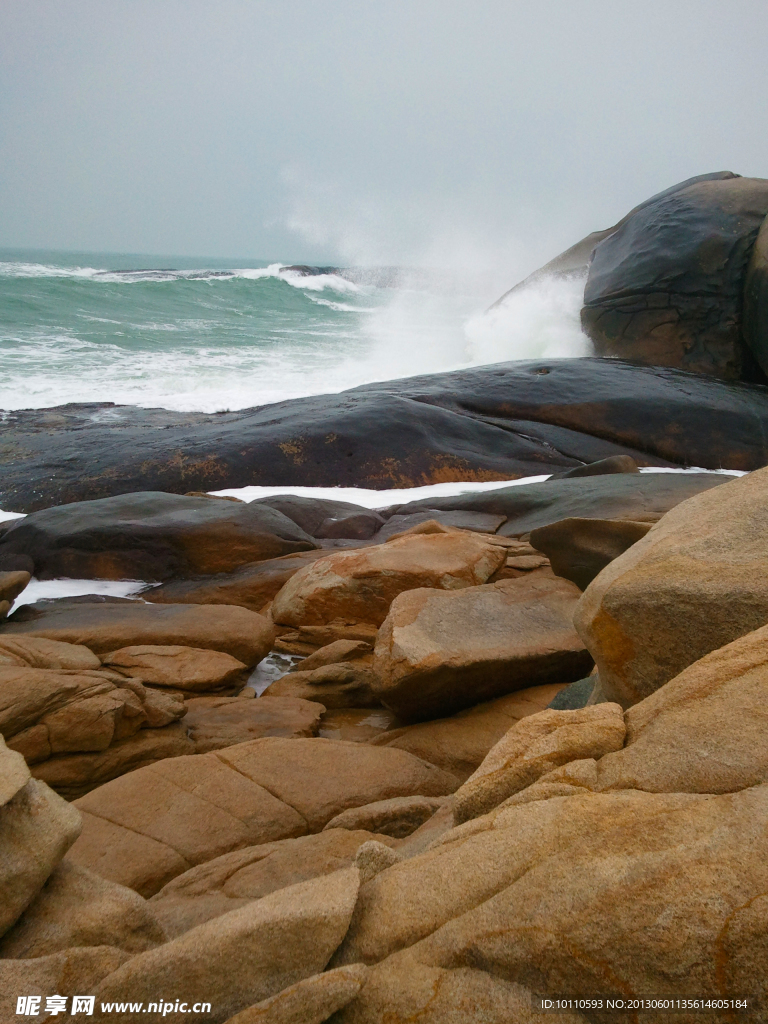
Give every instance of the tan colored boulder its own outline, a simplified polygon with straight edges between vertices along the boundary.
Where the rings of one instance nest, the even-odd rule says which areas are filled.
[[[318,974],[297,983],[277,994],[241,1012],[230,1019],[226,1024],[321,1024],[355,997],[364,983],[367,969],[363,964],[355,964]]]
[[[290,672],[272,683],[264,692],[265,696],[319,701],[328,709],[353,708],[381,708],[381,702],[375,691],[376,680],[371,665],[357,662],[325,665],[306,672],[302,671]]]
[[[162,996],[163,1001],[208,1002],[212,1008],[206,1018],[215,1024],[323,970],[347,931],[359,888],[357,868],[349,868],[285,888],[204,924],[158,948],[138,955],[105,979],[96,990],[96,1002],[132,1000],[147,1003]],[[131,1014],[112,1013],[111,1018],[116,1021],[130,1020]]]
[[[325,709],[322,704],[289,697],[263,696],[257,699],[242,697],[199,697],[187,701],[188,712],[184,724],[197,753],[203,753],[266,736],[277,736],[290,738],[309,737],[318,735],[319,723]]]
[[[435,813],[445,802],[445,798],[431,798],[419,796],[397,797],[345,810],[330,820],[324,829],[337,829],[364,830],[401,839],[411,834]]]
[[[360,873],[361,885],[369,880],[382,871],[390,867],[400,859],[398,852],[390,846],[378,840],[370,840],[360,845],[355,855],[354,862]]]
[[[378,636],[375,649],[376,691],[382,703],[407,721],[441,717],[513,691],[550,683],[566,683],[589,674],[593,661],[570,621],[580,593],[574,584],[564,580],[526,577],[457,591],[416,590],[397,596]]]
[[[76,599],[57,599],[23,607],[0,626],[0,641],[9,637],[35,636],[84,645],[99,655],[133,646],[180,646],[225,652],[250,667],[259,662],[271,649],[274,638],[274,628],[268,619],[244,608],[236,606],[158,605],[129,600],[83,602]]]
[[[405,950],[368,969],[363,990],[334,1019],[334,1024],[395,1024],[541,1024],[542,1014],[533,1008],[533,994],[523,987],[493,974],[463,966],[448,969],[425,965]],[[586,1024],[586,1018],[574,1012],[564,1011],[556,1014],[557,1024]]]
[[[340,639],[322,647],[289,670],[291,672],[301,671],[306,672],[325,666],[357,660],[370,654],[373,649],[373,645],[364,641]]]
[[[196,864],[234,849],[302,834],[307,830],[304,818],[292,807],[220,759],[217,753],[165,759],[117,778],[80,798],[75,805],[83,814],[83,834],[70,852],[70,859],[111,880],[127,885],[146,897],[153,894],[172,878]]]
[[[607,565],[648,533],[652,524],[620,520],[569,518],[531,532],[531,544],[548,557],[554,573],[572,581],[583,591]]]
[[[640,789],[653,792],[681,792],[720,793],[733,792],[768,781],[768,626],[763,627],[702,658],[626,713],[627,739],[625,748],[598,760],[593,789]]]
[[[78,673],[25,667],[0,666],[0,730],[7,739],[35,724],[46,715],[57,711],[73,701],[80,701],[111,693],[115,688],[114,683],[99,672]]]
[[[384,621],[392,601],[398,594],[420,587],[434,587],[453,590],[484,583],[505,560],[504,549],[485,540],[481,536],[461,531],[407,536],[379,545],[332,554],[299,571],[286,583],[273,602],[272,617],[278,623],[297,626],[327,623],[338,617],[351,617],[377,625]]]
[[[108,881],[65,859],[57,865],[40,892],[15,924],[0,941],[0,958],[23,959],[45,956],[77,946],[112,946],[136,954],[166,941],[166,936],[147,902],[133,890]]]
[[[244,565],[230,572],[171,581],[146,591],[141,595],[152,603],[189,604],[214,604],[237,605],[259,612],[279,591],[295,572],[329,553],[323,550],[297,552]]]
[[[321,739],[290,739],[266,737],[197,756],[166,759],[113,780],[76,801],[83,816],[83,834],[70,852],[70,858],[99,874],[150,896],[188,868],[230,851],[322,830],[327,821],[344,809],[395,796],[441,796],[457,788],[457,779],[405,752]]]
[[[7,747],[1,733],[0,736],[0,808],[13,799],[26,785],[30,779],[30,772],[22,756],[17,752],[12,751]]]
[[[475,706],[449,717],[387,730],[368,740],[375,745],[403,749],[428,762],[434,764],[464,781],[476,770],[495,743],[520,719],[544,710],[561,689],[561,684],[549,684],[524,689]],[[330,717],[326,714],[319,734],[325,735],[326,722]]]
[[[403,751],[353,743],[337,742],[320,738],[289,740],[277,738],[267,738],[225,749],[217,756],[244,776],[256,780],[273,794],[297,810],[307,822],[307,831],[319,831],[330,819],[343,810],[396,796],[444,796],[456,790],[457,781],[453,776]]]
[[[0,603],[6,603],[10,606],[18,595],[25,589],[31,578],[30,573],[25,571],[0,571]]]
[[[101,667],[100,659],[85,646],[47,639],[42,637],[10,636],[0,636],[0,665],[13,664],[21,667],[26,666],[34,668],[79,671],[95,670]]]
[[[54,994],[58,994],[69,997],[77,994],[92,993],[100,981],[127,961],[132,955],[124,950],[102,946],[73,948],[46,956],[20,960],[0,959],[0,1023],[5,1024],[17,1024],[21,1018],[15,1014],[18,996],[32,995],[41,997],[41,1008],[45,1007],[45,997]]]
[[[213,691],[235,685],[244,685],[249,672],[245,664],[230,655],[220,651],[177,646],[140,645],[127,647],[104,654],[103,663],[125,675],[139,679],[145,683],[161,686],[174,687],[189,691]]]
[[[8,750],[0,736],[0,775],[5,793],[10,795],[0,808],[0,834],[2,838],[2,856],[0,860],[0,936],[13,926],[40,891],[51,873],[78,836],[80,829],[80,816],[75,808],[56,795],[48,786],[33,779],[22,782],[26,768],[20,755]]]
[[[311,653],[320,648],[341,639],[362,641],[370,644],[372,648],[375,643],[377,632],[377,627],[371,623],[343,617],[339,617],[321,625],[301,625],[295,635],[298,641],[312,648]],[[286,634],[283,634],[280,639],[285,639]]]
[[[456,970],[466,966],[516,982],[534,991],[574,995],[604,993],[664,996],[754,994],[768,971],[768,947],[762,939],[768,927],[768,866],[764,854],[768,825],[768,785],[724,795],[650,794],[635,790],[540,800],[473,822],[475,833],[449,832],[441,844],[415,858],[400,861],[363,886],[349,931],[332,965],[361,961],[373,964],[408,946],[408,956],[390,963],[389,985],[396,993],[419,966]]]
[[[376,838],[391,842],[387,837],[376,837],[368,831],[352,831],[342,828],[237,850],[194,867],[172,880],[151,898],[149,905],[169,936],[174,937],[212,918],[236,909],[279,889],[351,866],[359,847]]]
[[[618,704],[604,703],[577,710],[561,711],[549,709],[519,721],[491,750],[481,765],[455,794],[454,817],[457,824],[485,814],[511,796],[535,782],[544,774],[568,762],[586,758],[599,758],[612,751],[620,750],[624,742],[626,731],[622,709]]]
[[[184,722],[155,729],[143,729],[130,737],[113,743],[104,751],[92,753],[77,753],[54,756],[31,766],[32,776],[45,782],[68,800],[74,800],[95,788],[126,773],[164,759],[193,754],[196,746],[188,736]],[[15,743],[19,739],[18,735],[11,742]]]
[[[604,696],[627,707],[640,701],[703,656],[764,625],[768,620],[768,469],[762,469],[699,494],[675,507],[641,540],[604,569],[584,593],[575,616],[576,626],[597,662]]]

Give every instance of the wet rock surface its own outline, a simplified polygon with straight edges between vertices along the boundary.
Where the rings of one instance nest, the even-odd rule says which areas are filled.
[[[588,358],[509,363],[369,385],[336,395],[296,400],[234,413],[198,414],[94,404],[12,412],[4,420],[0,508],[28,512],[64,503],[141,491],[165,491],[180,494],[242,486],[243,481],[268,485],[406,487],[457,480],[507,479],[566,470],[617,455],[631,455],[641,465],[681,465],[750,470],[767,463],[768,394],[762,386],[722,381],[671,368],[640,366],[618,360]],[[109,420],[97,415],[108,409]]]

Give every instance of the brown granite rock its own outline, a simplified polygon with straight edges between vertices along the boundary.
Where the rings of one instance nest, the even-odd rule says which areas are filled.
[[[321,973],[300,981],[275,995],[239,1013],[230,1019],[226,1024],[321,1024],[355,997],[364,983],[367,970],[363,964],[355,964]]]
[[[139,645],[125,647],[103,655],[103,663],[123,674],[157,686],[174,687],[193,692],[214,691],[239,684],[243,686],[249,673],[244,663],[221,651],[180,646]]]
[[[74,861],[149,897],[174,877],[198,864],[230,851],[321,830],[328,820],[343,810],[395,796],[442,796],[454,790],[458,779],[404,752],[323,739],[285,739],[271,736],[192,757],[166,759],[113,780],[77,801],[77,807],[83,814],[83,834],[69,854]]]
[[[44,669],[54,669],[76,671],[84,671],[100,669],[101,660],[85,646],[31,636],[0,636],[0,665],[11,665]]]
[[[384,621],[393,599],[402,592],[420,587],[461,588],[483,583],[504,561],[504,550],[477,535],[461,531],[402,537],[383,544],[333,554],[299,571],[285,585],[273,601],[272,614],[275,621],[287,625],[322,625],[338,617],[351,617],[377,625]]]
[[[444,835],[440,844],[417,857],[401,860],[362,887],[352,924],[331,966],[361,961],[372,965],[409,948],[379,968],[393,993],[437,969],[454,971],[468,967],[546,993],[556,983],[559,995],[617,994],[720,997],[725,994],[757,992],[768,967],[768,948],[761,938],[766,929],[768,865],[763,854],[768,828],[768,785],[723,795],[653,794],[633,790],[544,799],[481,818]],[[344,1022],[381,1020],[353,1003],[339,1019]]]
[[[368,969],[363,990],[334,1019],[334,1024],[411,1024],[415,1021],[422,1024],[540,1024],[542,1014],[533,1008],[533,994],[522,986],[490,973],[465,966],[445,968],[422,964],[407,949]],[[575,1012],[564,1011],[557,1014],[558,1024],[586,1024],[586,1018]]]
[[[80,816],[75,808],[60,798],[45,784],[29,778],[28,771],[20,755],[8,750],[0,736],[0,776],[3,780],[4,801],[0,809],[0,834],[2,838],[2,856],[0,860],[0,936],[8,931],[39,893],[51,873],[78,836],[80,829]]]
[[[321,666],[311,671],[290,672],[272,683],[264,692],[266,696],[319,701],[328,709],[355,708],[381,708],[381,702],[376,692],[376,679],[372,668],[367,664],[358,661],[351,663],[342,663]]]
[[[480,766],[455,794],[454,819],[458,824],[486,813],[551,770],[569,762],[587,758],[597,759],[610,752],[620,750],[624,742],[626,731],[622,710],[618,704],[603,703],[577,710],[546,710],[519,721],[492,748]]]
[[[317,736],[321,717],[325,709],[322,704],[289,697],[263,696],[257,699],[242,697],[197,697],[186,702],[188,712],[184,723],[189,737],[194,744],[196,753],[203,753],[266,736],[276,736],[292,738]]]
[[[544,710],[562,687],[557,683],[529,688],[480,704],[449,717],[387,730],[369,740],[373,745],[393,747],[405,750],[439,767],[464,781],[476,770],[495,743],[520,719]],[[327,713],[321,726],[321,736],[327,717]]]
[[[444,716],[512,691],[549,683],[565,683],[585,676],[593,665],[591,657],[570,622],[580,593],[572,583],[559,579],[522,578],[455,591],[422,589],[401,594],[395,601],[378,635],[375,651],[376,693],[383,704],[408,721]]]
[[[253,846],[226,854],[190,869],[168,883],[150,900],[149,905],[169,936],[173,937],[212,918],[236,909],[279,889],[345,868],[350,866],[361,845],[378,838],[387,843],[392,841],[385,837],[374,836],[371,832],[337,828],[306,836]]]
[[[76,947],[46,956],[29,959],[0,959],[0,1023],[5,1024],[16,1024],[19,1019],[16,1013],[18,996],[32,995],[41,997],[40,1007],[45,1007],[45,997],[55,993],[69,997],[77,994],[92,993],[100,981],[128,960],[133,955],[124,950],[105,946],[91,947]]]
[[[0,571],[0,604],[8,604],[8,608],[12,604],[16,597],[25,589],[31,578],[30,572],[16,570],[18,571]]]
[[[143,729],[132,736],[113,743],[105,750],[94,753],[73,753],[49,757],[47,760],[31,765],[32,776],[45,782],[68,800],[74,800],[99,786],[127,773],[164,759],[194,754],[196,745],[188,738],[186,724],[182,722],[155,729]]]
[[[22,607],[0,626],[0,640],[20,636],[35,636],[84,645],[100,655],[126,647],[150,645],[175,645],[225,652],[249,666],[255,665],[270,651],[274,637],[274,630],[270,620],[238,606],[154,605],[139,601],[119,600],[85,602],[77,599],[57,599]]]
[[[307,672],[325,666],[357,660],[372,653],[373,645],[365,641],[340,639],[322,647],[293,667],[289,671],[294,672],[298,671]]]
[[[136,956],[103,980],[96,991],[96,1002],[129,1000],[148,1002],[161,996],[165,1001],[207,1001],[212,1007],[207,1019],[216,1024],[257,1002],[276,994],[299,981],[322,971],[345,935],[354,908],[359,885],[357,868],[349,868],[280,890],[201,925],[158,948]],[[112,1020],[121,1021],[132,1019],[129,1013],[112,1013]]]
[[[603,695],[628,707],[645,698],[701,657],[764,625],[768,619],[768,545],[765,540],[768,523],[768,469],[762,469],[692,497],[669,512],[645,537],[605,568],[586,590],[575,613],[576,626],[598,665]]]
[[[702,658],[625,713],[627,737],[624,749],[606,755],[597,762],[595,780],[590,788],[604,790],[633,788],[654,792],[728,793],[738,791],[768,781],[768,742],[766,694],[768,690],[768,627],[763,627]]]
[[[25,959],[50,955],[77,946],[108,946],[136,953],[152,948],[166,941],[167,937],[147,902],[133,890],[109,881],[65,859],[56,866],[40,892],[11,929],[0,939],[0,959]]]
[[[431,798],[420,796],[410,797],[396,797],[345,810],[330,820],[324,829],[364,830],[401,839],[410,835],[446,803],[444,798]]]

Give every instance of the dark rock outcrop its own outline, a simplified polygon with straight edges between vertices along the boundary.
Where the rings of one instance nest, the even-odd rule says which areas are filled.
[[[162,580],[181,577],[228,572],[244,564],[316,548],[312,538],[279,511],[263,504],[214,501],[159,492],[141,492],[44,509],[16,522],[0,537],[0,565],[4,557],[22,554],[33,559],[36,577],[43,579],[60,577]]]
[[[593,340],[598,355],[618,356],[653,365],[674,366],[722,378],[766,382],[766,377],[743,335],[743,290],[752,249],[768,210],[768,180],[734,177],[724,179],[699,181],[658,196],[633,212],[595,247],[585,289],[582,326]]]
[[[638,366],[615,360],[589,358],[509,363],[369,385],[336,395],[293,400],[250,410],[216,414],[182,413],[107,405],[67,405],[56,409],[16,411],[3,420],[0,456],[0,508],[28,512],[54,505],[138,491],[157,490],[182,493],[247,485],[406,487],[458,480],[495,480],[562,471],[617,455],[631,455],[640,465],[690,465],[750,470],[768,463],[768,389],[755,385],[721,381],[676,370]],[[238,507],[237,503],[209,502],[210,507]]]
[[[501,536],[522,536],[565,519],[611,519],[647,523],[655,522],[670,509],[691,496],[734,479],[728,475],[691,473],[687,474],[623,474],[571,479],[562,479],[463,494],[446,498],[412,502],[389,510],[402,515],[429,509],[462,509],[508,516],[506,521],[497,532]]]

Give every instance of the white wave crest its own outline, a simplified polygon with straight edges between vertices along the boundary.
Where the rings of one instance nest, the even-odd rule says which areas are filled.
[[[505,301],[482,314],[471,317],[465,327],[471,363],[475,364],[524,359],[577,357],[591,355],[593,351],[591,341],[581,330],[580,317],[585,281],[584,277],[575,275],[566,277],[544,277],[514,291]]]
[[[245,280],[278,279],[297,289],[316,292],[328,289],[341,293],[355,293],[361,290],[360,286],[336,274],[308,274],[287,268],[285,264],[275,263],[263,268],[237,268],[222,270],[199,269],[195,270],[157,269],[152,268],[120,271],[88,267],[70,267],[22,262],[0,262],[0,277],[13,278],[41,278],[84,279],[111,284],[162,283],[176,281],[200,281],[213,283],[241,279]]]

